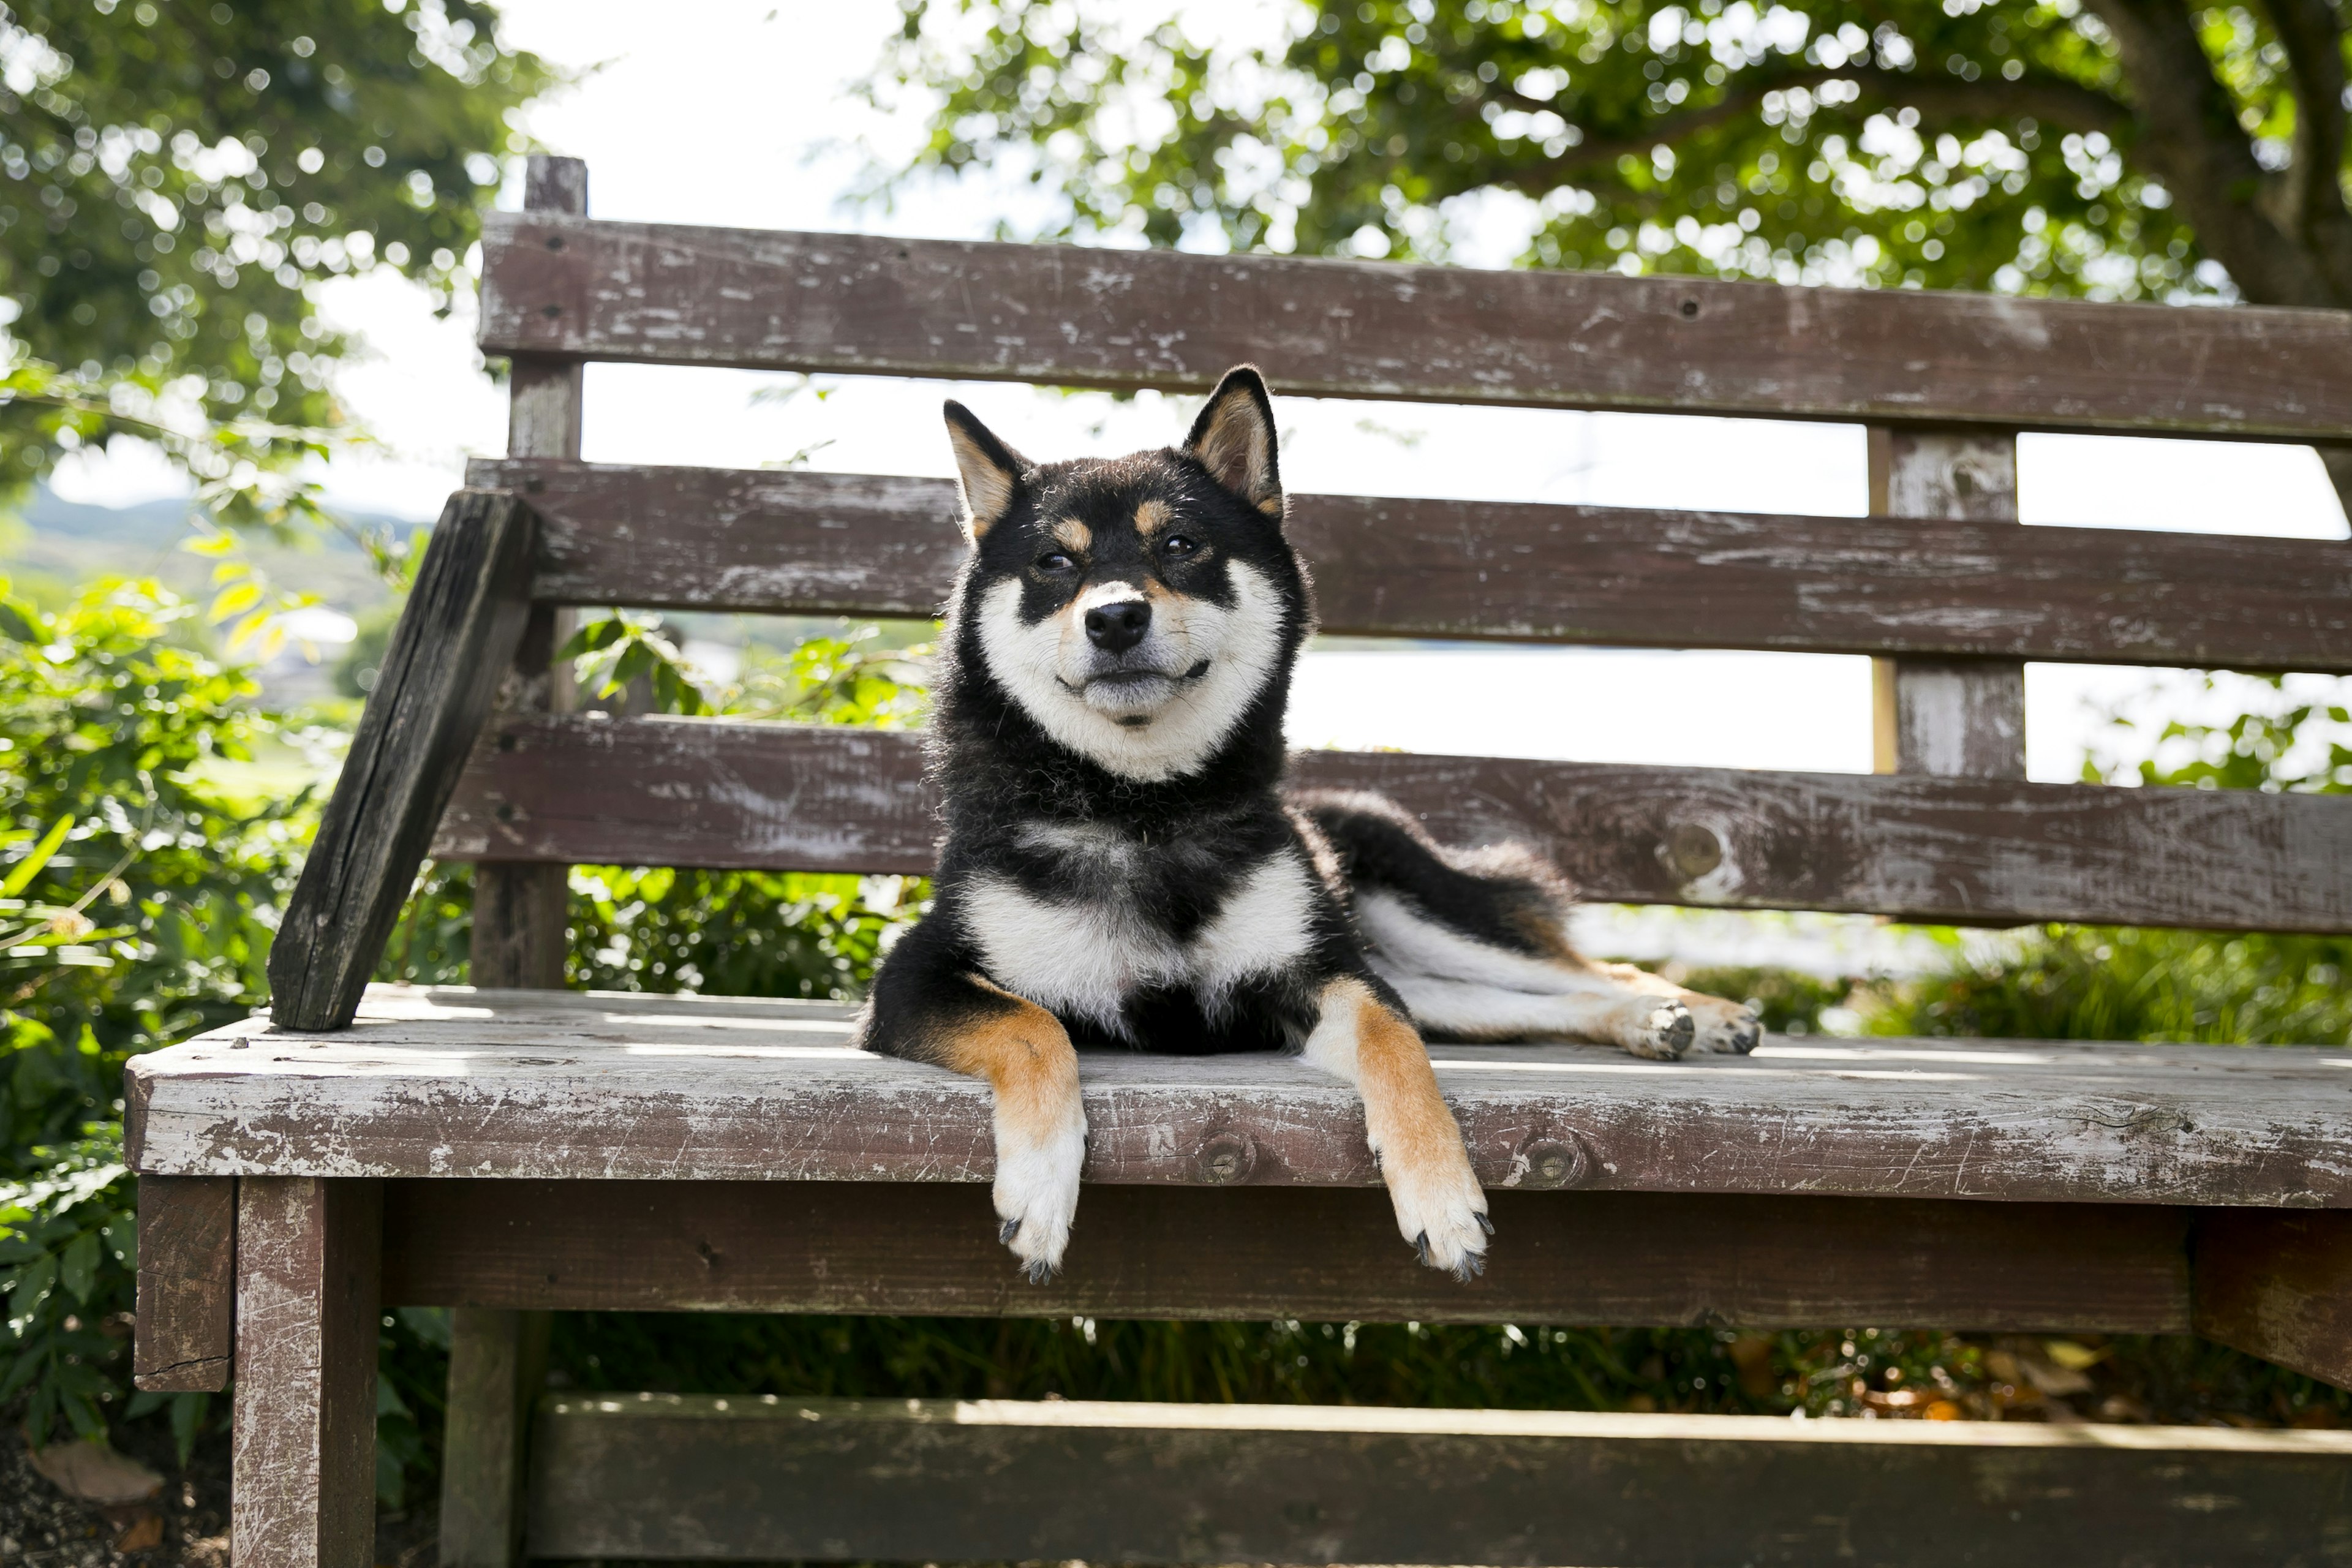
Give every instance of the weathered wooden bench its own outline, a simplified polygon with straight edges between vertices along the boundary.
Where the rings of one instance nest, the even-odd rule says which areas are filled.
[[[2013,526],[2019,428],[2352,440],[2352,318],[2312,311],[2203,310],[591,223],[579,164],[540,159],[525,210],[487,236],[482,342],[514,363],[511,458],[478,463],[443,518],[272,958],[273,1013],[134,1062],[127,1113],[141,1196],[139,1381],[152,1389],[235,1386],[237,1568],[367,1562],[377,1313],[394,1302],[457,1307],[443,1557],[454,1568],[543,1557],[1695,1564],[2032,1561],[2279,1564],[2352,1561],[2352,1436],[2327,1433],[1381,1410],[559,1396],[536,1403],[535,1335],[550,1310],[624,1309],[2193,1331],[2352,1386],[2352,1049],[1776,1038],[1750,1057],[1654,1064],[1579,1046],[1440,1047],[1433,1053],[1501,1227],[1490,1273],[1468,1287],[1416,1267],[1394,1238],[1349,1090],[1284,1059],[1087,1058],[1088,1194],[1065,1277],[1032,1287],[992,1237],[987,1091],[972,1079],[849,1051],[845,1009],[799,1002],[563,993],[564,867],[575,862],[922,872],[936,834],[913,738],[874,731],[569,712],[548,674],[557,615],[572,605],[923,616],[940,602],[960,547],[944,481],[583,465],[579,366],[592,359],[1191,390],[1247,358],[1288,393],[1864,421],[1874,430],[1875,517],[1843,520],[1303,496],[1295,511],[1331,631],[1878,654],[1883,773],[1859,777],[1328,752],[1298,759],[1307,776],[1387,789],[1451,837],[1532,838],[1598,900],[1843,910],[1986,924],[2063,920],[2315,931],[2352,930],[2352,800],[2023,783],[2022,659],[2352,670],[2352,550],[2342,544]],[[388,928],[425,854],[477,862],[473,991],[367,987]]]

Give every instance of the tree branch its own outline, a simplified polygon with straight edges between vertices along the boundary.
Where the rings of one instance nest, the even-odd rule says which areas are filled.
[[[2279,216],[2306,237],[2342,300],[2352,304],[2352,212],[2347,212],[2342,184],[2346,134],[2344,33],[2329,0],[2263,0],[2288,58],[2295,100],[2293,160],[2281,179]]]
[[[2130,123],[2128,108],[2106,94],[2058,76],[2032,75],[2021,80],[1943,79],[1873,67],[1846,66],[1782,72],[1742,84],[1714,103],[1658,118],[1632,135],[1588,140],[1555,157],[1509,176],[1507,184],[1538,196],[1570,176],[1595,167],[1609,167],[1623,155],[1645,156],[1657,144],[1671,144],[1759,111],[1766,95],[1843,80],[1858,86],[1865,101],[1914,108],[1938,120],[2012,121],[2024,117],[2073,131],[2119,132]],[[1531,102],[1510,91],[1515,101]]]
[[[2281,228],[2263,208],[2260,197],[2272,184],[2253,156],[2251,142],[2237,123],[2235,105],[2214,74],[2184,0],[2089,0],[2116,39],[2120,62],[2136,106],[2133,152],[2179,199],[2205,251],[2224,265],[2249,300],[2263,304],[2352,307],[2352,297],[2335,289],[2299,232]]]

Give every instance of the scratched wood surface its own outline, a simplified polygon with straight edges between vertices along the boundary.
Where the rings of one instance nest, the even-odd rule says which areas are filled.
[[[1387,1194],[1369,1186],[1101,1184],[1087,1188],[1063,1273],[1033,1284],[998,1241],[986,1187],[961,1183],[427,1178],[385,1183],[384,1299],[389,1303],[536,1310],[718,1310],[875,1314],[1746,1326],[1763,1329],[1864,1323],[1997,1331],[2182,1332],[2190,1321],[2189,1215],[2263,1211],[1811,1195],[1495,1190],[1488,1194],[1499,1238],[1486,1274],[1466,1285],[1421,1267],[1401,1239]]]
[[[377,987],[349,1031],[306,1037],[253,1020],[131,1061],[127,1085],[134,1169],[169,1174],[983,1181],[993,1172],[987,1089],[954,1073],[852,1051],[843,1008],[779,1001]],[[2164,1204],[2352,1206],[2352,1050],[1773,1039],[1753,1056],[1646,1064],[1603,1047],[1436,1047],[1432,1053],[1482,1180],[1493,1187],[1844,1194]],[[1082,1064],[1091,1135],[1087,1177],[1099,1183],[1360,1186],[1377,1182],[1352,1092],[1295,1059],[1270,1056],[1178,1058],[1089,1052]]]
[[[964,242],[615,223],[530,212],[486,219],[480,342],[487,352],[690,364],[1205,391],[1229,364],[1255,362],[1281,393],[1589,408],[2332,439],[2352,438],[2352,323],[2339,312],[2251,308],[2217,311],[1907,291],[1780,288],[1770,284]]]
[[[2080,529],[2003,527],[1980,521],[1800,517],[1300,494],[1292,498],[1291,535],[1311,565],[1323,628],[1341,634],[1844,652],[1892,652],[2319,670],[2352,669],[2352,549],[2338,542]],[[546,520],[534,595],[553,603],[791,614],[931,616],[943,603],[963,553],[951,481],[894,477],[507,460],[474,461],[469,484],[521,489]]]
[[[798,1399],[618,1394],[555,1395],[542,1405],[529,1550],[546,1558],[1080,1561],[1116,1563],[1605,1563],[1633,1568],[1842,1563],[1862,1568],[1979,1568],[1988,1563],[2129,1563],[2137,1568],[2255,1568],[2352,1563],[2352,1438],[2336,1434],[1654,1415],[1277,1406]]]
[[[1529,841],[1549,854],[1589,899],[1736,908],[1817,909],[1986,923],[2063,920],[2231,929],[2337,931],[2352,928],[2352,799],[2326,796],[1686,768],[1308,751],[1292,760],[1302,784],[1381,790],[1415,811],[1447,842]],[[485,738],[458,784],[432,850],[439,858],[928,873],[940,828],[916,734],[743,721],[579,715],[512,719]]]

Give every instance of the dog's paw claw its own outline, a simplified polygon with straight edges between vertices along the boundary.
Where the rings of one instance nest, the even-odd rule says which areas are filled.
[[[1060,1267],[1077,1206],[1086,1127],[1075,1113],[1060,1127],[1017,1136],[1001,1123],[998,1131],[998,1168],[992,1194],[999,1220],[998,1237],[1034,1279],[1046,1279]]]
[[[1496,1227],[1488,1215],[1483,1211],[1474,1212],[1475,1220],[1485,1234],[1492,1237],[1496,1233]]]
[[[1412,1244],[1420,1263],[1425,1267],[1433,1265],[1429,1238],[1425,1230],[1417,1235]]]
[[[1043,1285],[1049,1282],[1057,1271],[1056,1266],[1042,1258],[1030,1260],[1024,1267],[1024,1270],[1029,1282],[1033,1285]]]

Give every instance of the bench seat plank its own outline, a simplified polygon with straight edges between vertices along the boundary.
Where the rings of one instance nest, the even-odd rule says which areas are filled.
[[[2058,921],[2332,932],[2352,928],[2352,798],[2334,796],[1317,751],[1295,754],[1294,777],[1308,786],[1381,790],[1420,815],[1443,840],[1468,844],[1516,838],[1542,847],[1589,900],[1735,908],[1844,910],[1990,925]],[[432,853],[442,858],[928,874],[940,828],[916,733],[739,721],[562,715],[511,719],[473,756],[445,816]]]
[[[1990,657],[2328,671],[2352,670],[2352,550],[2340,542],[1911,519],[1856,519],[1296,494],[1287,531],[1312,568],[1320,625],[1333,634],[1665,647]],[[964,552],[952,480],[882,476],[476,459],[469,484],[522,490],[545,521],[535,595],[542,602],[754,613],[931,617],[945,600]]]
[[[488,353],[1204,392],[1230,364],[1255,362],[1285,394],[1701,414],[2325,439],[2352,439],[2352,321],[2337,311],[2245,307],[2219,310],[1914,291],[1786,288],[1766,283],[1078,247],[607,222],[534,212],[485,215],[480,342]]]
[[[328,1037],[278,1032],[256,1018],[131,1063],[128,1111],[135,1169],[156,1173],[984,1182],[993,1173],[987,1089],[975,1079],[851,1050],[844,1008],[783,1001],[375,987],[353,1028]],[[1435,1047],[1433,1055],[1483,1180],[1492,1187],[1868,1195],[2150,1204],[2352,1206],[2352,1050],[1781,1038],[1752,1056],[1652,1064],[1586,1045]],[[1086,1176],[1100,1183],[1374,1184],[1360,1109],[1344,1085],[1282,1056],[1178,1058],[1087,1052],[1081,1065],[1092,1135]]]

